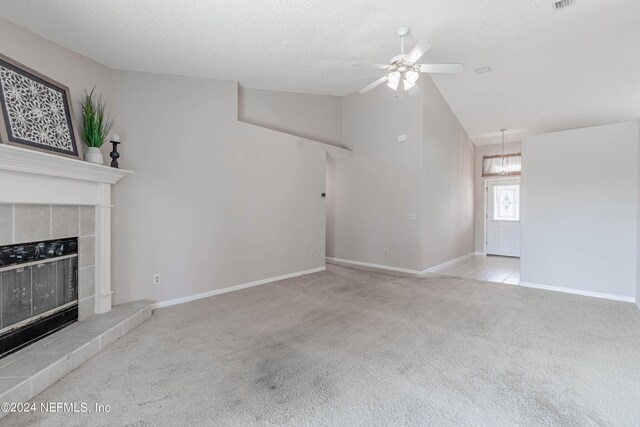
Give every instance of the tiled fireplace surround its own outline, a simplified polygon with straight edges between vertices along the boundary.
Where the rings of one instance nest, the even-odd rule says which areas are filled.
[[[78,278],[79,320],[84,320],[95,313],[95,206],[63,205],[13,204],[0,204],[0,246],[11,244],[24,243],[61,238],[78,237],[79,246],[78,261]]]
[[[93,313],[105,313],[111,310],[112,289],[111,284],[111,187],[131,172],[61,156],[0,144],[0,239],[7,244],[50,239],[61,237],[79,237],[79,317],[84,318]],[[93,291],[90,284],[93,278],[94,284]],[[90,307],[93,298],[94,310]]]

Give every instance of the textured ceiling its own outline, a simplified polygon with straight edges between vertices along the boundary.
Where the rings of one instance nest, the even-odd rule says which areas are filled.
[[[577,0],[575,6],[554,12],[551,0],[410,0],[398,1],[366,0],[178,0],[113,0],[105,1],[67,0],[0,0],[0,16],[112,68],[236,80],[246,87],[320,94],[343,95],[355,92],[380,75],[379,71],[350,67],[355,61],[386,62],[400,50],[394,29],[408,24],[413,31],[406,45],[411,46],[416,37],[427,40],[435,45],[421,62],[463,62],[466,68],[462,74],[434,76],[435,81],[476,144],[495,143],[500,127],[508,128],[511,140],[526,134],[637,118],[640,113],[640,0]],[[490,64],[492,72],[476,76],[474,69]]]

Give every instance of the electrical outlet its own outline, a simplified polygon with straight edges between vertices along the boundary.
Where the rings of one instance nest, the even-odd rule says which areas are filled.
[[[409,220],[415,221],[417,218],[417,214],[415,213],[409,213]]]
[[[314,258],[315,256],[315,251],[311,251],[311,257]]]
[[[155,274],[153,277],[153,284],[156,285],[160,284],[161,280],[160,281],[160,276],[159,274]]]
[[[402,142],[406,142],[407,140],[407,136],[404,134],[400,135],[398,135],[398,139],[397,139],[399,143]]]
[[[384,250],[384,254],[385,256],[389,255],[389,250],[385,248]]]

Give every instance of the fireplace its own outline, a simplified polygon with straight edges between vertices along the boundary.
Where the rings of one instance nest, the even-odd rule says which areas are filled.
[[[60,241],[77,236],[76,245],[77,258],[71,253],[49,257],[38,261],[56,261],[56,293],[58,289],[58,273],[68,266],[72,279],[76,281],[75,296],[71,292],[55,294],[57,299],[62,294],[62,305],[51,306],[51,290],[45,303],[34,301],[34,306],[27,307],[28,295],[22,296],[20,315],[8,316],[5,324],[0,324],[0,335],[3,339],[0,354],[10,351],[17,338],[7,336],[18,327],[29,325],[36,328],[27,330],[19,347],[35,340],[42,325],[37,322],[43,319],[43,314],[52,314],[53,330],[77,319],[81,322],[96,314],[105,313],[111,310],[112,291],[111,284],[111,190],[113,185],[133,172],[0,143],[0,247],[9,249],[28,246],[26,242],[45,243],[51,240]],[[35,267],[27,261],[20,266],[14,263],[0,267],[7,270],[31,269],[31,279],[52,274],[52,266]],[[27,289],[26,282],[35,287],[36,300],[40,290],[36,282],[27,282],[28,275],[23,275],[25,293]],[[39,314],[25,318],[26,312]],[[78,261],[65,261],[72,258]],[[17,276],[19,272],[11,273]]]
[[[21,348],[60,329],[78,319],[78,237],[0,246],[0,358]]]

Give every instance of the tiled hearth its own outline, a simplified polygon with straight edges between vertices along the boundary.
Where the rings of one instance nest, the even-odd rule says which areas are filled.
[[[0,204],[0,246],[12,244],[32,242],[71,237],[78,237],[78,283],[79,315],[80,320],[87,318],[95,313],[95,206],[82,206],[19,204]]]
[[[149,318],[152,314],[150,301],[142,300],[115,306],[107,313],[94,315],[83,321],[77,322],[47,337],[0,360],[0,402],[26,402],[95,355]],[[9,414],[0,411],[0,418]]]

